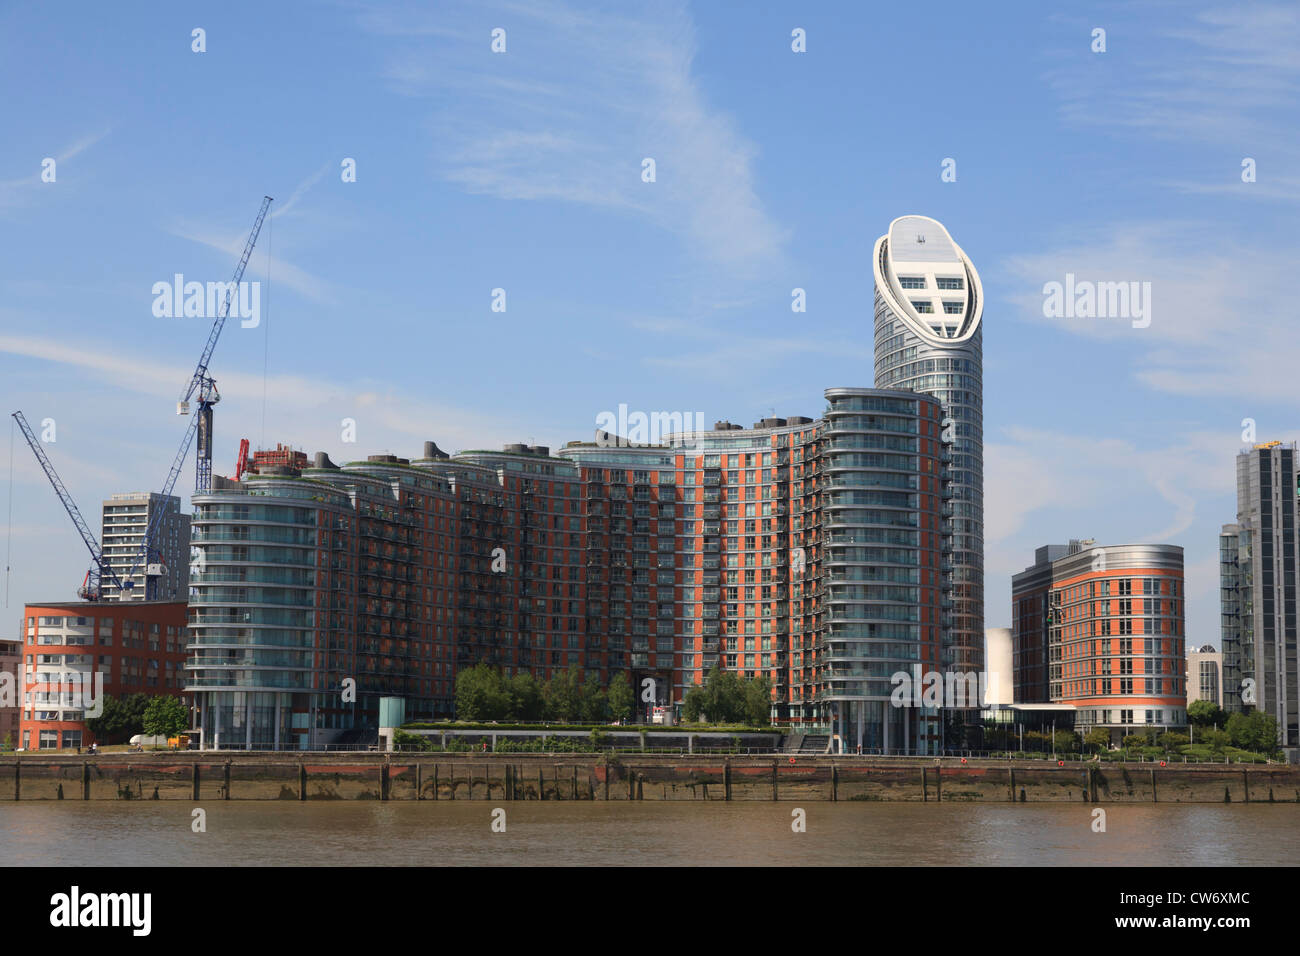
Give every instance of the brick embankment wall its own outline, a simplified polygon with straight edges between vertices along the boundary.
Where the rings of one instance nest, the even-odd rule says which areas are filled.
[[[521,800],[666,800],[1171,803],[1284,802],[1300,805],[1300,767],[1285,765],[1240,765],[1066,764],[919,758],[617,754],[417,754],[161,753],[100,755],[95,757],[26,755],[0,761],[0,800]]]

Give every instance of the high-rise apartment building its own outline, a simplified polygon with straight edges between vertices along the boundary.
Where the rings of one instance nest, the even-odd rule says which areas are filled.
[[[950,604],[947,453],[937,399],[908,391],[834,388],[823,418],[792,417],[669,435],[660,445],[633,447],[605,440],[570,443],[553,456],[547,447],[518,445],[448,457],[429,442],[419,460],[378,456],[338,466],[319,453],[310,468],[266,467],[238,482],[215,478],[211,493],[195,496],[190,678],[206,746],[307,747],[346,742],[372,724],[379,696],[403,696],[411,718],[451,715],[456,672],[480,661],[547,679],[572,666],[601,683],[620,672],[666,705],[680,705],[685,692],[717,667],[773,681],[772,718],[811,732],[839,735],[841,747],[934,753],[940,742],[937,711],[890,706],[894,673],[939,669]]]
[[[1235,563],[1232,559],[1231,526],[1226,526],[1220,534],[1223,607],[1224,708],[1233,711],[1260,709],[1277,719],[1280,744],[1285,747],[1300,747],[1300,674],[1297,670],[1296,588],[1300,580],[1300,546],[1296,533],[1296,510],[1299,493],[1295,445],[1272,441],[1240,453],[1236,459],[1238,503]]]
[[[945,428],[952,438],[950,471],[952,498],[948,522],[952,535],[953,591],[952,626],[945,649],[945,663],[954,671],[969,672],[982,670],[984,632],[983,559],[982,359],[982,285],[973,264],[939,222],[923,216],[905,216],[893,221],[887,234],[879,238],[874,247],[875,385],[879,388],[907,388],[937,396],[946,415]]]
[[[1204,645],[1196,649],[1189,651],[1187,669],[1187,701],[1189,705],[1196,700],[1206,700],[1222,707],[1223,703],[1222,684],[1222,664],[1223,656],[1213,645]]]
[[[1094,727],[1110,730],[1113,742],[1138,730],[1186,726],[1185,600],[1182,547],[1167,545],[1096,545],[1091,541],[1071,541],[1069,545],[1038,548],[1035,564],[1012,578],[1013,628],[1017,703],[1069,704],[1076,708],[1076,729],[1085,734]]]
[[[124,583],[137,560],[147,529],[158,518],[148,560],[137,567],[131,579],[134,585],[128,593],[120,593],[107,576],[102,580],[101,589],[103,600],[132,600],[181,601],[185,600],[189,558],[190,516],[181,512],[180,497],[143,493],[116,494],[102,504],[102,531],[101,542],[104,561]],[[156,591],[151,595],[147,594],[146,575],[154,576]]]
[[[657,592],[661,640],[675,634],[674,701],[718,664],[747,677],[768,677],[774,684],[773,717],[796,728],[838,736],[842,748],[934,753],[941,739],[937,711],[890,705],[894,674],[941,670],[941,638],[951,623],[949,540],[944,518],[949,508],[948,451],[941,434],[942,407],[934,398],[908,391],[832,387],[824,392],[828,405],[823,418],[768,418],[747,429],[721,421],[711,431],[673,433],[659,449],[613,448],[570,443],[559,454],[580,464],[589,489],[629,468],[654,486],[675,490],[676,545],[659,538]],[[636,583],[617,572],[608,577],[611,605]],[[625,524],[611,515],[610,548],[625,546]],[[590,528],[592,554],[603,552],[602,521]],[[616,616],[591,622],[598,629],[623,627]],[[604,588],[592,577],[592,602],[600,602]]]

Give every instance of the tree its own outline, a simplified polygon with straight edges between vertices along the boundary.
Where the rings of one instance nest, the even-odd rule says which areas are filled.
[[[746,681],[743,686],[744,702],[744,716],[747,723],[758,726],[769,724],[771,719],[772,689],[771,681],[766,676],[757,679]]]
[[[420,734],[413,734],[396,728],[393,742],[395,749],[399,751],[435,751],[435,745],[427,736]]]
[[[507,717],[511,706],[511,696],[499,672],[485,663],[481,662],[473,667],[460,671],[456,679],[456,715],[459,720],[477,721],[498,720]]]
[[[1242,749],[1271,754],[1277,749],[1277,722],[1273,717],[1261,711],[1253,711],[1249,713],[1234,713],[1226,722],[1225,729],[1233,745]]]
[[[1156,739],[1157,745],[1165,747],[1172,750],[1190,744],[1190,736],[1175,732],[1166,732],[1158,735]]]
[[[104,744],[113,744],[124,743],[132,736],[143,733],[143,716],[150,699],[146,694],[131,694],[121,698],[115,698],[110,695],[105,695],[102,703],[102,711],[99,717],[87,718],[84,723],[95,741]]]
[[[739,680],[734,672],[715,667],[708,675],[703,686],[701,705],[703,717],[712,723],[729,723],[737,719],[740,706],[740,696]]]
[[[2,745],[0,745],[0,749],[7,751],[14,750],[14,743],[12,733],[7,733],[5,737]]]
[[[635,705],[635,695],[628,681],[626,672],[620,671],[612,678],[608,688],[607,699],[610,713],[613,719],[621,721],[626,721],[630,719]]]
[[[1109,749],[1110,741],[1110,731],[1101,727],[1095,727],[1087,733],[1084,741],[1086,746],[1098,752]]]
[[[688,722],[696,722],[703,716],[704,710],[705,693],[702,685],[694,685],[683,697],[683,719]]]
[[[563,721],[574,721],[579,718],[581,707],[581,692],[577,666],[572,666],[566,671],[556,673],[546,684],[544,689],[547,717],[552,720]]]
[[[580,718],[585,723],[605,723],[608,719],[608,711],[607,692],[602,688],[598,687],[594,681],[589,681],[582,684],[579,704]]]
[[[1195,726],[1203,728],[1214,727],[1222,727],[1226,715],[1220,706],[1211,700],[1198,700],[1189,704],[1187,708],[1188,721]]]
[[[150,736],[169,737],[177,735],[189,727],[189,712],[181,698],[170,696],[155,696],[148,703],[142,717],[143,734]]]
[[[542,686],[529,671],[520,671],[514,675],[509,684],[510,707],[508,716],[522,722],[536,722],[544,719],[546,706]]]
[[[1050,745],[1050,734],[1046,732],[1033,730],[1028,730],[1023,732],[1023,737],[1027,751],[1036,752],[1043,752],[1049,749]]]
[[[742,680],[732,671],[716,668],[710,672],[703,685],[692,687],[683,698],[683,716],[686,721],[692,722],[703,719],[716,724],[747,722],[765,724],[770,721],[771,685],[767,678]]]
[[[1230,742],[1231,738],[1227,731],[1216,728],[1212,728],[1204,732],[1202,742],[1209,746],[1212,752],[1221,754]]]
[[[1055,751],[1067,753],[1073,753],[1080,751],[1081,740],[1079,735],[1073,731],[1065,730],[1056,730],[1053,742]]]
[[[1147,735],[1144,733],[1135,733],[1124,736],[1122,743],[1125,748],[1139,748],[1147,746],[1149,742]]]

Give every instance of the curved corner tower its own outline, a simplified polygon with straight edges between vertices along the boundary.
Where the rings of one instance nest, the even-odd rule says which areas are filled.
[[[904,216],[894,220],[874,246],[875,387],[926,392],[941,400],[945,414],[945,436],[951,438],[951,498],[945,510],[952,551],[952,613],[945,629],[944,664],[947,669],[966,672],[983,670],[984,612],[983,602],[982,287],[973,264],[938,221],[924,216]]]

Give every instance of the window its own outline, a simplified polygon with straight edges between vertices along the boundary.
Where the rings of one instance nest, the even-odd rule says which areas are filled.
[[[964,286],[964,280],[960,278],[944,277],[937,277],[937,287],[942,290],[961,290]]]
[[[912,301],[911,304],[918,314],[930,314],[934,312],[932,303],[927,301]]]
[[[905,289],[922,289],[926,288],[926,281],[924,277],[906,276],[900,276],[899,279],[900,286]]]
[[[961,315],[964,310],[964,303],[958,302],[953,302],[945,301],[943,304],[944,312],[945,314],[954,315]]]

